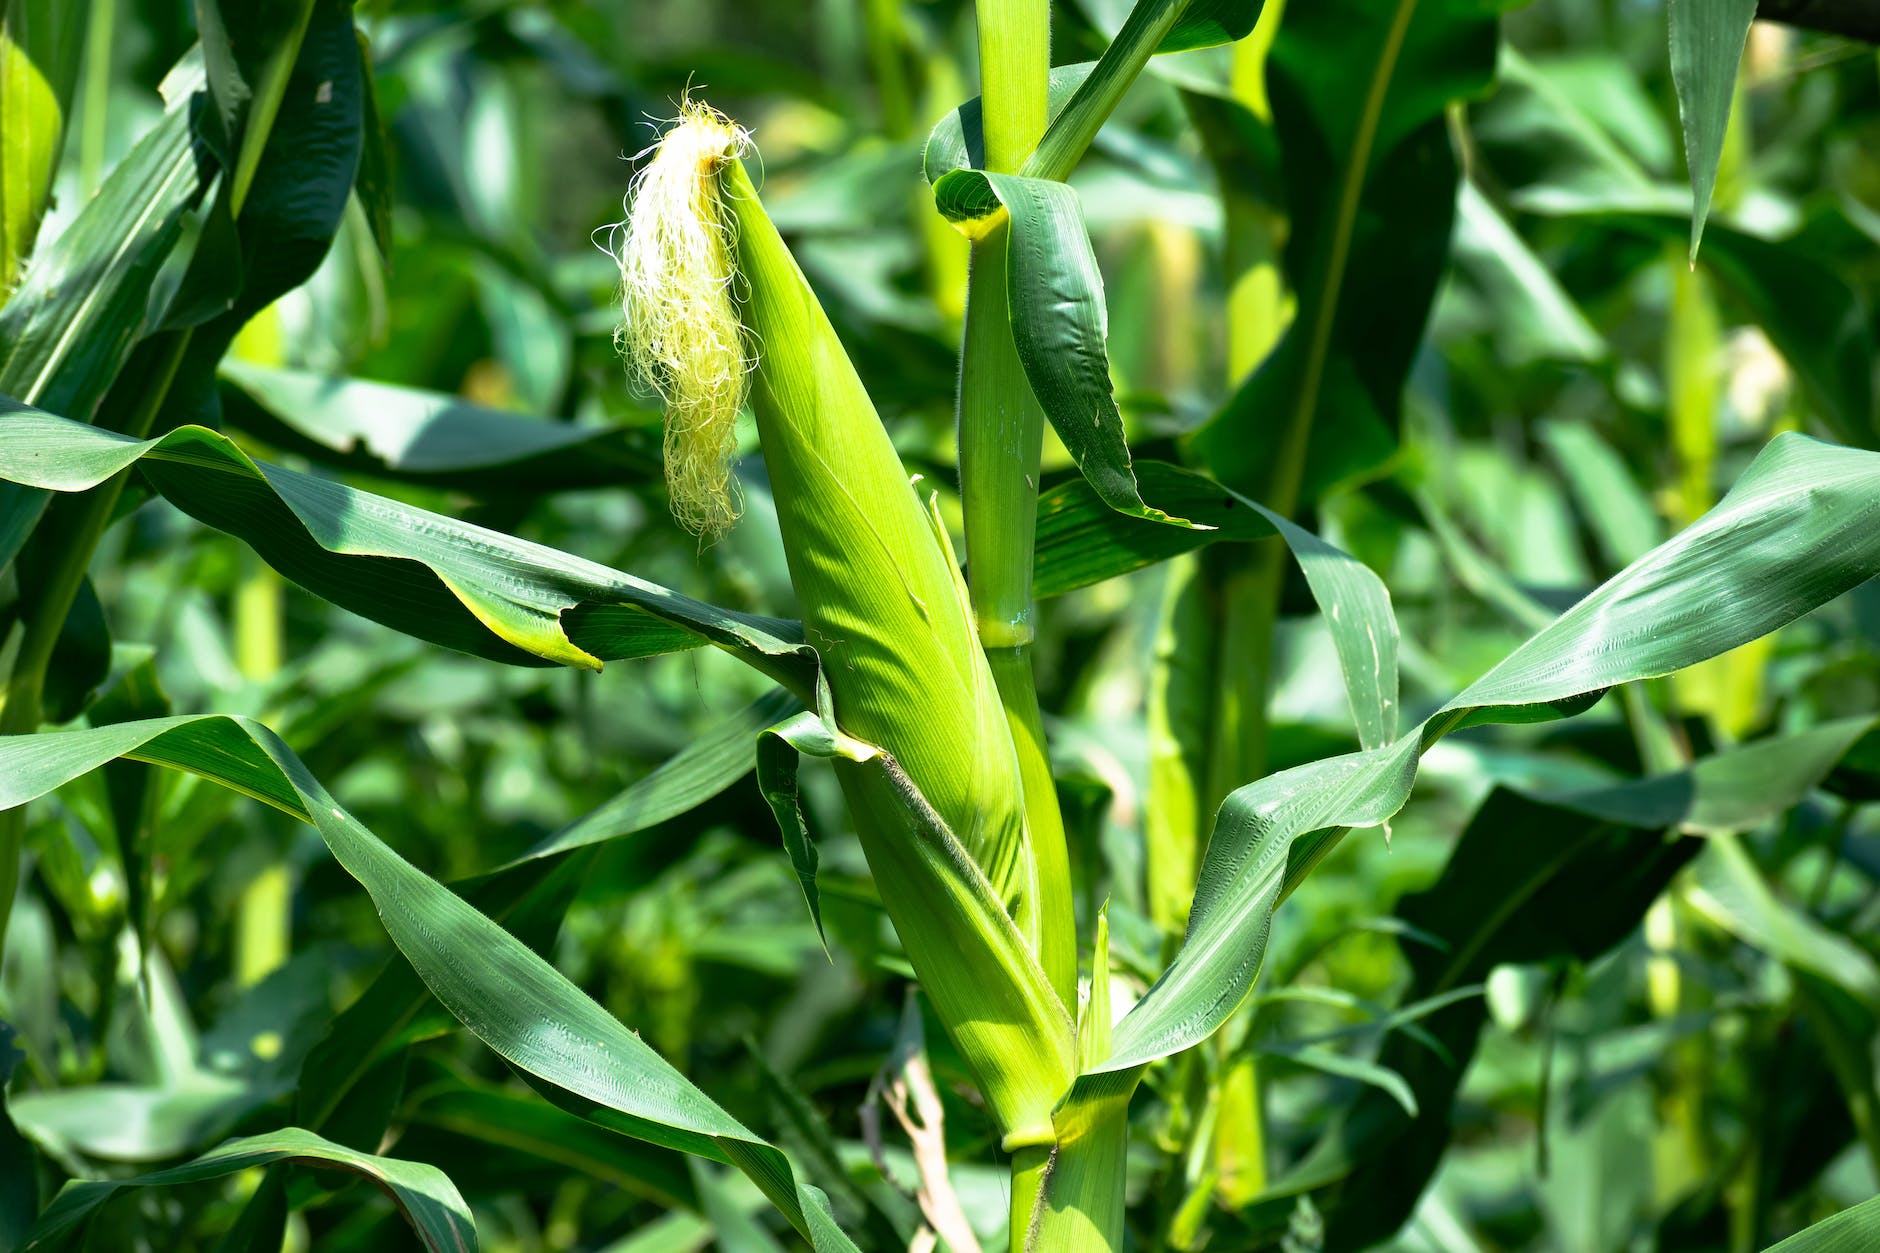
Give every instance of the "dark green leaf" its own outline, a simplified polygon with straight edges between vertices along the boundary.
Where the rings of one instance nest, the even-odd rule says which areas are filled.
[[[1710,206],[1726,134],[1738,69],[1757,8],[1756,0],[1666,0],[1672,77],[1677,93],[1687,162],[1694,199],[1690,228],[1690,257],[1695,262]]]
[[[1332,485],[1372,475],[1394,452],[1402,392],[1445,261],[1456,199],[1456,170],[1443,113],[1449,102],[1483,92],[1492,79],[1497,43],[1497,6],[1488,0],[1396,1],[1382,7],[1357,0],[1289,5],[1270,54],[1268,78],[1291,224],[1284,269],[1298,296],[1298,312],[1274,352],[1195,439],[1212,476],[1287,513]]]
[[[602,659],[633,658],[716,643],[806,693],[813,688],[814,655],[789,635],[793,625],[725,611],[570,555],[294,471],[254,463],[218,433],[188,426],[142,442],[0,400],[0,418],[10,433],[0,449],[0,477],[58,491],[84,490],[140,460],[144,476],[158,491],[202,522],[240,536],[281,573],[335,603],[432,642],[511,664],[536,664],[535,659],[596,669]]]
[[[1076,193],[1064,184],[1032,178],[957,169],[934,184],[936,204],[947,219],[970,228],[997,213],[1001,206],[1010,216],[1006,269],[1011,328],[1017,354],[1039,404],[1098,496],[1119,512],[1181,526],[1191,525],[1143,502],[1133,472],[1121,415],[1113,395],[1106,344],[1108,321],[1101,274],[1084,225]]]

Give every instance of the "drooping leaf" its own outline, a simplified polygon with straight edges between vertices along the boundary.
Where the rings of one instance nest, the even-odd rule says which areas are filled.
[[[183,427],[151,440],[136,440],[0,400],[0,419],[9,435],[0,448],[0,478],[57,491],[83,491],[136,462],[154,488],[198,520],[241,537],[281,573],[334,603],[424,639],[486,658],[522,665],[546,661],[598,669],[600,660],[637,657],[717,643],[805,694],[813,687],[814,657],[791,634],[792,624],[725,611],[573,556],[305,474],[251,461],[225,437],[199,427]]]
[[[456,1187],[443,1172],[428,1164],[365,1153],[338,1145],[301,1128],[287,1128],[274,1132],[233,1140],[183,1165],[128,1179],[70,1183],[54,1198],[33,1229],[23,1251],[51,1250],[71,1246],[93,1213],[116,1194],[127,1189],[199,1182],[278,1162],[299,1162],[341,1168],[365,1177],[387,1190],[426,1248],[436,1253],[463,1253],[477,1248],[475,1221]]]
[[[344,0],[297,0],[283,5],[223,7],[218,0],[199,0],[198,9],[209,30],[204,46],[212,116],[223,116],[232,129],[215,140],[228,175],[219,183],[189,263],[162,321],[163,330],[190,332],[184,354],[168,387],[166,423],[214,419],[214,370],[247,320],[314,274],[332,243],[351,195],[363,146],[364,84],[351,4]]]
[[[153,279],[181,237],[184,215],[198,201],[214,173],[213,161],[192,133],[187,102],[200,79],[200,67],[184,63],[165,82],[169,110],[115,169],[72,224],[51,245],[39,251],[25,279],[0,311],[0,392],[89,420],[127,358],[144,325]],[[0,570],[12,563],[49,501],[46,493],[8,484],[0,487]]]
[[[1562,795],[1495,790],[1477,811],[1434,884],[1398,904],[1405,922],[1442,940],[1442,947],[1404,946],[1414,977],[1405,999],[1430,1000],[1484,979],[1496,964],[1592,960],[1633,931],[1670,878],[1705,847],[1698,838],[1666,839],[1664,833],[1748,828],[1801,801],[1876,721],[1848,719],[1725,751],[1675,773]],[[1442,1047],[1438,1053],[1407,1040],[1387,1042],[1378,1060],[1406,1077],[1423,1112],[1411,1119],[1391,1100],[1366,1096],[1339,1113],[1311,1152],[1273,1184],[1277,1195],[1342,1182],[1332,1226],[1357,1244],[1385,1238],[1411,1214],[1453,1134],[1449,1113],[1489,1013],[1481,997],[1456,998],[1423,1019]]]
[[[789,693],[776,689],[700,736],[661,765],[594,810],[536,844],[512,861],[512,865],[613,839],[647,829],[694,808],[725,790],[752,771],[760,735],[800,703]]]
[[[518,1071],[609,1114],[608,1125],[649,1142],[735,1165],[745,1171],[818,1250],[853,1249],[829,1219],[820,1194],[797,1183],[783,1154],[757,1138],[536,953],[440,883],[416,869],[345,812],[275,733],[253,720],[221,716],[183,716],[70,732],[0,738],[0,808],[16,807],[121,756],[202,775],[314,825],[338,860],[370,893],[385,927],[440,1003]]]
[[[1184,945],[1176,960],[1117,1028],[1115,1053],[1104,1069],[1123,1070],[1178,1051],[1206,1037],[1237,1005],[1257,975],[1273,907],[1347,828],[1383,824],[1406,802],[1422,749],[1451,731],[1470,725],[1544,720],[1584,709],[1609,687],[1682,669],[1774,630],[1880,572],[1880,455],[1830,446],[1785,434],[1764,450],[1725,500],[1686,530],[1601,586],[1461,693],[1416,731],[1390,745],[1283,771],[1240,789],[1222,807],[1203,867]]]
[[[1118,512],[1096,498],[1094,486],[1080,478],[1040,494],[1033,593],[1040,600],[1125,573],[1214,541],[1259,539],[1277,534],[1290,548],[1328,621],[1362,744],[1373,747],[1394,738],[1397,726],[1397,626],[1383,582],[1360,562],[1271,511],[1203,476],[1165,463],[1145,462],[1138,469],[1150,497],[1195,520],[1196,527],[1171,527]]]
[[[1756,0],[1666,0],[1672,78],[1677,93],[1685,151],[1694,200],[1690,226],[1690,258],[1695,263],[1711,201],[1724,144],[1738,68],[1757,9]]]
[[[1003,213],[1010,221],[1006,260],[1007,292],[1013,341],[1035,398],[1099,497],[1118,512],[1181,526],[1190,524],[1144,502],[1132,469],[1121,413],[1114,400],[1107,351],[1108,317],[1101,277],[1075,192],[1061,182],[956,169],[934,184],[935,201],[942,214],[971,236]]]
[[[226,4],[219,0],[194,0],[211,108],[205,111],[205,131],[231,175],[233,201],[238,213],[247,196],[315,6],[315,0],[293,0],[289,3],[264,5]]]

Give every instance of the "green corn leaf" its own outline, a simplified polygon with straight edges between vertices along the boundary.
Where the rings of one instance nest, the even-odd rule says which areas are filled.
[[[89,418],[126,360],[145,322],[147,302],[156,273],[181,238],[184,215],[200,197],[215,172],[206,150],[191,133],[187,102],[194,88],[187,62],[165,82],[170,109],[117,167],[68,229],[38,255],[25,279],[0,311],[0,393]],[[46,493],[8,484],[0,487],[0,570],[12,563],[50,499]]]
[[[1412,1120],[1391,1097],[1366,1095],[1340,1112],[1313,1149],[1272,1186],[1279,1196],[1342,1182],[1332,1225],[1355,1246],[1383,1239],[1410,1215],[1447,1146],[1449,1112],[1487,1019],[1487,1005],[1474,990],[1496,964],[1592,960],[1631,933],[1672,876],[1705,846],[1699,839],[1665,840],[1666,830],[1746,829],[1776,816],[1804,798],[1852,747],[1874,731],[1876,718],[1842,720],[1719,753],[1676,773],[1560,795],[1497,790],[1478,809],[1435,882],[1398,905],[1403,922],[1436,941],[1403,948],[1414,977],[1405,999],[1428,1009],[1420,1018],[1439,1045],[1435,1051],[1409,1038],[1388,1038],[1377,1060],[1406,1078],[1422,1113]]]
[[[1497,49],[1497,5],[1479,0],[1396,0],[1380,5],[1359,0],[1288,5],[1268,60],[1268,83],[1292,226],[1284,257],[1284,273],[1298,296],[1298,313],[1268,358],[1196,437],[1196,446],[1214,478],[1288,513],[1332,485],[1373,475],[1394,453],[1404,384],[1444,267],[1456,202],[1458,180],[1444,114],[1449,102],[1483,93],[1492,81]]]
[[[1155,49],[1160,54],[1216,46],[1241,40],[1252,31],[1264,6],[1263,0],[1188,0],[1180,6],[1180,15]],[[1139,0],[1137,10],[1147,7],[1154,0]]]
[[[455,1022],[435,1004],[426,984],[403,956],[394,956],[360,995],[333,1022],[303,1060],[295,1087],[294,1122],[355,1148],[381,1143],[405,1086],[405,1048],[453,1029]],[[571,857],[555,861],[539,860],[452,887],[482,914],[537,952],[547,952],[592,861],[586,857]]]
[[[541,419],[482,407],[454,395],[353,378],[338,378],[227,361],[222,364],[220,396],[226,424],[281,448],[325,464],[396,480],[468,490],[543,491],[657,482],[661,473],[657,442],[640,426],[597,427]]]
[[[72,1246],[93,1213],[116,1194],[127,1189],[194,1183],[280,1162],[296,1162],[343,1169],[358,1174],[387,1190],[426,1248],[436,1253],[459,1253],[477,1248],[475,1224],[467,1204],[447,1176],[432,1165],[351,1150],[298,1127],[229,1141],[183,1165],[126,1180],[68,1182],[41,1215],[22,1251],[29,1253]]]
[[[1690,220],[1690,257],[1694,265],[1711,201],[1725,139],[1738,69],[1757,8],[1756,0],[1666,0],[1672,78],[1677,96],[1694,202]]]
[[[1394,740],[1398,723],[1397,658],[1399,631],[1383,581],[1360,562],[1262,506],[1203,476],[1165,463],[1145,462],[1137,470],[1150,495],[1196,520],[1193,528],[1171,527],[1118,512],[1097,498],[1092,484],[1076,479],[1040,495],[1033,593],[1040,600],[1128,572],[1214,541],[1259,539],[1278,534],[1291,551],[1327,619],[1362,744],[1370,748]]]
[[[1871,1248],[1880,1240],[1880,1196],[1863,1202],[1812,1226],[1772,1246],[1766,1253],[1858,1253]]]
[[[1337,757],[1276,774],[1239,790],[1222,807],[1203,867],[1184,946],[1174,963],[1117,1029],[1109,1071],[1139,1066],[1205,1039],[1242,999],[1257,973],[1274,905],[1346,828],[1384,824],[1407,800],[1422,749],[1447,733],[1474,724],[1537,721],[1584,709],[1609,687],[1682,669],[1772,631],[1880,572],[1880,456],[1785,434],[1763,451],[1727,498],[1690,528],[1625,569],[1511,654],[1419,728],[1388,747]]]
[[[818,715],[805,711],[765,729],[757,741],[756,767],[759,786],[775,817],[812,920],[827,953],[827,937],[823,926],[816,877],[819,858],[809,835],[800,804],[797,782],[799,756],[806,754],[828,759],[839,757],[853,762],[866,761],[875,754],[868,747],[849,740]]]
[[[982,98],[975,96],[943,117],[930,132],[923,151],[923,172],[929,184],[934,184],[951,171],[984,168]],[[1094,61],[1054,67],[1050,70],[1047,92],[1047,115],[1051,118],[1058,116],[1097,65]]]
[[[196,0],[195,8],[212,108],[205,111],[205,129],[231,177],[233,206],[237,215],[246,199],[315,6],[315,0],[294,0],[285,4],[226,4],[219,0]]]
[[[250,719],[211,715],[158,719],[74,732],[0,737],[0,808],[14,808],[121,756],[194,773],[262,801],[315,826],[340,864],[367,889],[389,934],[439,1001],[462,1023],[519,1071],[607,1114],[607,1125],[651,1143],[737,1165],[819,1250],[853,1249],[830,1220],[820,1193],[798,1184],[784,1155],[757,1138],[536,953],[457,895],[404,860],[343,810],[286,745],[267,727]]]
[[[957,169],[934,184],[936,203],[944,217],[970,235],[986,226],[1002,211],[1010,217],[1006,269],[1011,328],[1018,356],[1039,404],[1099,497],[1118,512],[1180,526],[1193,524],[1144,504],[1133,472],[1121,415],[1113,395],[1106,344],[1108,319],[1101,278],[1075,192],[1059,182]]]
[[[9,433],[0,447],[0,478],[57,491],[85,490],[134,463],[156,490],[199,521],[242,537],[283,574],[330,601],[410,634],[478,656],[522,665],[546,661],[597,669],[601,660],[645,656],[716,643],[805,694],[814,688],[815,656],[791,636],[792,624],[721,610],[617,571],[547,548],[315,477],[251,461],[225,437],[200,427],[182,427],[155,439],[140,441],[0,400],[0,421]]]
[[[760,735],[801,703],[781,689],[772,691],[703,734],[645,776],[591,812],[534,845],[508,865],[514,865],[646,830],[692,809],[724,791],[752,771]]]
[[[0,305],[4,303],[33,244],[41,217],[49,203],[53,180],[68,123],[88,7],[63,0],[8,0],[0,9],[0,114],[7,122],[0,130]]]

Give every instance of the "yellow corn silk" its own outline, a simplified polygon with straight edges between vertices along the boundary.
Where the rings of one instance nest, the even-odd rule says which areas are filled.
[[[751,362],[752,404],[806,635],[821,655],[842,730],[888,751],[894,761],[836,763],[880,893],[918,974],[1013,1144],[1050,1137],[1049,1112],[1075,1072],[1071,1017],[1039,970],[1035,864],[1029,848],[1015,751],[945,531],[924,508],[831,324],[770,220],[740,159],[748,138],[722,116],[692,107],[667,136],[640,182],[623,259],[624,308],[644,321],[623,331],[623,346],[658,378],[681,417],[726,404],[720,382],[732,364]],[[741,355],[723,342],[720,300],[733,296],[745,338]],[[710,270],[715,249],[730,253],[736,269]],[[684,291],[636,292],[663,277]],[[642,248],[669,248],[683,257],[640,257]],[[649,214],[693,220],[654,223]]]

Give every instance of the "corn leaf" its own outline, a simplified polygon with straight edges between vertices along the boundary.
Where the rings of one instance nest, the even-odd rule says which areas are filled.
[[[80,1236],[84,1224],[100,1206],[125,1189],[194,1183],[280,1162],[296,1162],[343,1169],[371,1180],[389,1193],[426,1248],[436,1253],[457,1253],[478,1248],[471,1210],[449,1178],[434,1165],[365,1153],[338,1145],[302,1128],[290,1128],[230,1141],[183,1165],[128,1179],[68,1182],[42,1214],[30,1234],[23,1253],[69,1247]]]
[[[695,739],[661,765],[594,810],[533,845],[507,865],[515,865],[643,831],[686,812],[723,792],[752,771],[758,736],[789,713],[800,702],[780,689],[770,692]]]
[[[1880,1238],[1880,1197],[1875,1197],[1834,1215],[1772,1246],[1766,1253],[1857,1253],[1872,1248]]]
[[[1503,962],[1590,961],[1635,930],[1645,910],[1677,871],[1706,846],[1699,838],[1665,840],[1664,831],[1754,827],[1799,802],[1877,723],[1872,717],[1843,720],[1719,753],[1679,772],[1587,791],[1545,795],[1498,789],[1478,808],[1436,882],[1398,905],[1403,922],[1441,943],[1404,948],[1414,978],[1405,999],[1438,1006],[1422,1019],[1440,1047],[1435,1051],[1408,1038],[1388,1040],[1377,1060],[1405,1078],[1422,1113],[1410,1118],[1393,1098],[1367,1094],[1340,1112],[1315,1147],[1272,1186],[1279,1196],[1342,1182],[1332,1226],[1356,1246],[1381,1239],[1407,1219],[1439,1161],[1449,1137],[1449,1113],[1488,1016],[1480,996],[1457,996]]]
[[[1327,619],[1362,744],[1370,748],[1395,739],[1397,724],[1397,653],[1399,634],[1387,589],[1372,571],[1341,551],[1262,506],[1204,476],[1165,463],[1145,462],[1138,469],[1150,495],[1196,520],[1192,528],[1171,527],[1118,512],[1096,497],[1094,486],[1083,480],[1073,480],[1040,495],[1033,596],[1043,599],[1131,571],[1203,545],[1224,540],[1257,540],[1278,534],[1291,551]]]
[[[87,11],[86,6],[61,0],[8,0],[0,9],[0,115],[6,119],[0,130],[0,305],[4,302],[31,248],[48,201],[69,117]]]
[[[218,0],[196,0],[195,7],[211,106],[204,114],[204,129],[226,169],[231,171],[232,199],[237,213],[246,199],[315,6],[315,0],[294,0],[290,3],[265,5],[225,4]]]
[[[934,194],[941,213],[969,235],[994,221],[1002,210],[1010,219],[1006,269],[1011,328],[1018,356],[1039,405],[1101,499],[1118,512],[1180,526],[1192,524],[1145,504],[1134,476],[1122,418],[1113,395],[1106,344],[1109,323],[1101,276],[1074,190],[1054,181],[957,169],[934,183]]]
[[[0,311],[0,393],[89,418],[127,358],[144,323],[151,286],[158,269],[181,238],[184,213],[198,200],[213,173],[213,164],[190,130],[187,102],[191,89],[186,67],[168,79],[171,108],[118,166],[68,229],[38,254],[25,279]],[[0,487],[0,570],[12,563],[50,499],[45,493],[10,484]]]
[[[1405,380],[1444,266],[1457,196],[1456,169],[1443,112],[1451,101],[1482,93],[1493,79],[1499,7],[1488,0],[1395,0],[1383,6],[1359,0],[1289,5],[1268,59],[1268,80],[1291,226],[1283,268],[1298,297],[1298,313],[1273,351],[1196,438],[1196,447],[1217,480],[1290,511],[1295,498],[1308,502],[1329,486],[1374,474],[1393,454]]]
[[[1221,810],[1201,874],[1186,938],[1176,960],[1118,1027],[1107,1071],[1145,1064],[1202,1040],[1233,1011],[1257,974],[1274,905],[1336,838],[1330,831],[1385,823],[1407,800],[1422,749],[1453,730],[1470,725],[1539,721],[1584,709],[1609,687],[1678,670],[1772,631],[1880,572],[1880,456],[1785,434],[1764,450],[1725,500],[1694,524],[1608,581],[1502,661],[1412,733],[1387,747],[1336,757],[1269,776],[1232,794]]]
[[[370,893],[388,932],[439,1001],[463,1024],[518,1070],[613,1115],[606,1124],[642,1140],[739,1166],[819,1250],[853,1248],[835,1228],[819,1192],[799,1185],[782,1153],[756,1137],[541,957],[447,888],[418,870],[348,815],[272,730],[250,719],[210,715],[149,720],[74,732],[0,737],[0,808],[14,808],[122,756],[193,773],[254,797],[315,826],[336,858]]]
[[[1666,0],[1672,77],[1678,99],[1685,151],[1693,193],[1693,207],[1690,220],[1690,258],[1695,263],[1717,177],[1740,62],[1757,8],[1756,0]]]
[[[228,360],[221,367],[220,399],[226,424],[284,449],[326,464],[402,481],[465,489],[556,490],[657,481],[661,472],[657,443],[643,427],[579,425],[486,408],[454,395],[372,381],[260,367]]]
[[[602,659],[634,658],[717,643],[805,693],[813,687],[814,656],[789,635],[792,625],[721,610],[626,574],[547,548],[315,477],[251,461],[224,436],[195,426],[140,441],[0,400],[0,419],[9,434],[0,447],[0,478],[57,491],[81,491],[136,463],[154,488],[198,520],[246,539],[266,561],[318,596],[417,637],[478,656],[522,665],[548,661],[597,669]]]

